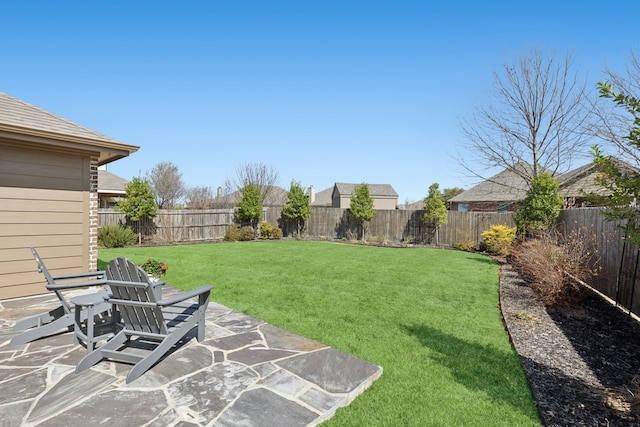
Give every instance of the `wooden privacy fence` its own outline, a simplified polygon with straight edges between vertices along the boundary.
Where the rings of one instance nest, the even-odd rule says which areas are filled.
[[[143,220],[139,225],[144,232],[152,237],[152,241],[160,243],[200,242],[222,240],[229,224],[234,220],[234,209],[217,209],[215,210],[159,210],[157,216],[151,220]],[[116,224],[135,225],[128,222],[123,214],[110,209],[98,209],[98,227],[108,224]]]
[[[592,286],[627,309],[640,315],[640,285],[636,290],[636,282],[640,280],[640,253],[637,247],[626,243],[616,223],[606,222],[598,207],[562,210],[558,222],[558,228],[565,234],[586,229],[592,237],[600,258],[601,272],[593,281]],[[143,228],[152,235],[152,243],[176,243],[201,242],[222,240],[228,227],[234,220],[234,209],[219,209],[215,210],[160,210],[156,218],[143,224]],[[379,210],[369,225],[367,234],[369,240],[384,240],[393,243],[435,243],[435,236],[421,221],[423,210]],[[438,229],[437,244],[450,247],[455,242],[469,241],[476,244],[482,241],[481,233],[494,225],[502,224],[514,227],[513,213],[484,213],[448,212],[448,224],[444,224]],[[324,207],[312,207],[312,213],[305,226],[304,235],[310,238],[333,240],[360,236],[358,228],[348,209]],[[267,208],[263,219],[281,228],[286,235],[295,233],[295,225],[283,222],[280,208]],[[99,227],[107,224],[126,223],[124,215],[107,209],[102,209],[98,211]]]
[[[215,210],[159,210],[154,220],[142,221],[140,225],[145,234],[149,234],[156,243],[198,242],[222,240],[228,226],[234,222],[234,209],[217,209]],[[421,222],[422,211],[402,210],[379,210],[368,226],[367,237],[372,238],[378,237],[392,243],[404,242],[425,243],[436,243],[432,231]],[[513,226],[512,213],[479,213],[449,212],[449,222],[441,226],[438,232],[438,245],[451,245],[457,241],[471,241],[477,243],[482,240],[481,233],[494,224],[502,224]],[[306,237],[332,240],[352,237],[360,238],[358,224],[347,209],[324,207],[313,207],[311,215],[305,226],[304,233]],[[295,233],[295,225],[286,223],[282,220],[282,209],[277,207],[265,209],[265,220],[281,228],[286,236]],[[109,209],[99,209],[98,214],[98,226],[121,223],[129,225],[123,214]]]
[[[623,232],[619,229],[620,222],[608,222],[600,212],[600,208],[563,209],[559,218],[558,224],[564,235],[581,230],[586,230],[594,240],[594,245],[597,250],[601,270],[590,284],[596,289],[611,299],[618,305],[640,316],[640,286],[635,286],[640,278],[640,271],[639,267],[640,253],[637,246],[625,241]]]

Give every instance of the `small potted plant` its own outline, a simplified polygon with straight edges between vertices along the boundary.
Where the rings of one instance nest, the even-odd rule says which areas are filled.
[[[165,274],[168,268],[164,262],[152,259],[148,259],[147,261],[140,265],[140,266],[147,274],[152,280],[160,281],[161,276]]]

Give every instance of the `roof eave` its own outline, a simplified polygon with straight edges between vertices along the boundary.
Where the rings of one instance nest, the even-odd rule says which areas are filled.
[[[0,138],[21,143],[33,144],[55,148],[63,149],[78,150],[89,152],[98,153],[98,166],[103,165],[128,156],[136,151],[141,147],[126,144],[110,139],[103,139],[82,137],[23,127],[0,123]]]

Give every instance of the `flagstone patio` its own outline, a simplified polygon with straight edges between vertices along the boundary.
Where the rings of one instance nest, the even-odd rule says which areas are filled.
[[[381,367],[276,327],[213,302],[207,307],[206,340],[198,343],[193,335],[137,380],[127,385],[124,380],[130,365],[105,360],[81,374],[75,374],[75,365],[86,353],[86,348],[74,344],[74,332],[65,332],[13,348],[9,345],[15,321],[34,313],[44,311],[58,300],[52,294],[35,297],[0,301],[0,426],[79,426],[108,424],[137,426],[313,426],[333,416],[338,408],[348,405],[383,373]],[[168,286],[165,293],[176,292]]]

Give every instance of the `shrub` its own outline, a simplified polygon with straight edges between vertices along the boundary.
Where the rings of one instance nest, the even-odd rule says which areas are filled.
[[[266,221],[261,223],[260,228],[260,238],[263,239],[268,239],[272,237],[274,231],[273,226],[268,222]]]
[[[256,238],[256,232],[254,228],[250,226],[242,226],[239,230],[239,240],[242,241],[248,241],[255,240]]]
[[[282,229],[278,227],[278,228],[273,229],[272,237],[275,239],[279,240],[283,238],[283,233]]]
[[[584,289],[579,281],[586,282],[598,273],[598,265],[599,259],[595,247],[595,239],[594,234],[583,229],[568,233],[565,237],[554,233],[545,233],[533,239],[522,240],[512,248],[510,259],[514,267],[529,283],[544,304],[549,305],[572,305],[578,302],[583,295]]]
[[[476,251],[477,247],[476,243],[470,240],[463,240],[461,241],[454,241],[452,245],[455,249],[461,250],[464,251],[471,252]]]
[[[240,225],[236,223],[232,223],[227,229],[224,236],[224,241],[239,241],[240,239]]]
[[[522,205],[516,212],[514,218],[516,224],[519,230],[524,233],[549,230],[558,216],[563,205],[563,199],[559,192],[559,183],[548,173],[541,173],[531,181],[531,187],[527,193]]]
[[[107,248],[113,248],[130,246],[135,245],[138,240],[138,237],[131,228],[123,226],[119,224],[109,224],[101,227],[98,231],[98,243],[100,247]]]
[[[493,225],[487,230],[482,233],[484,249],[489,252],[500,256],[504,256],[508,255],[511,246],[516,236],[517,227],[509,227],[505,225]]]
[[[389,244],[389,240],[383,235],[379,233],[377,234],[369,237],[368,240],[369,242],[381,245],[387,245]]]
[[[410,236],[404,236],[401,242],[402,245],[407,246],[408,246],[414,243],[414,237]]]

